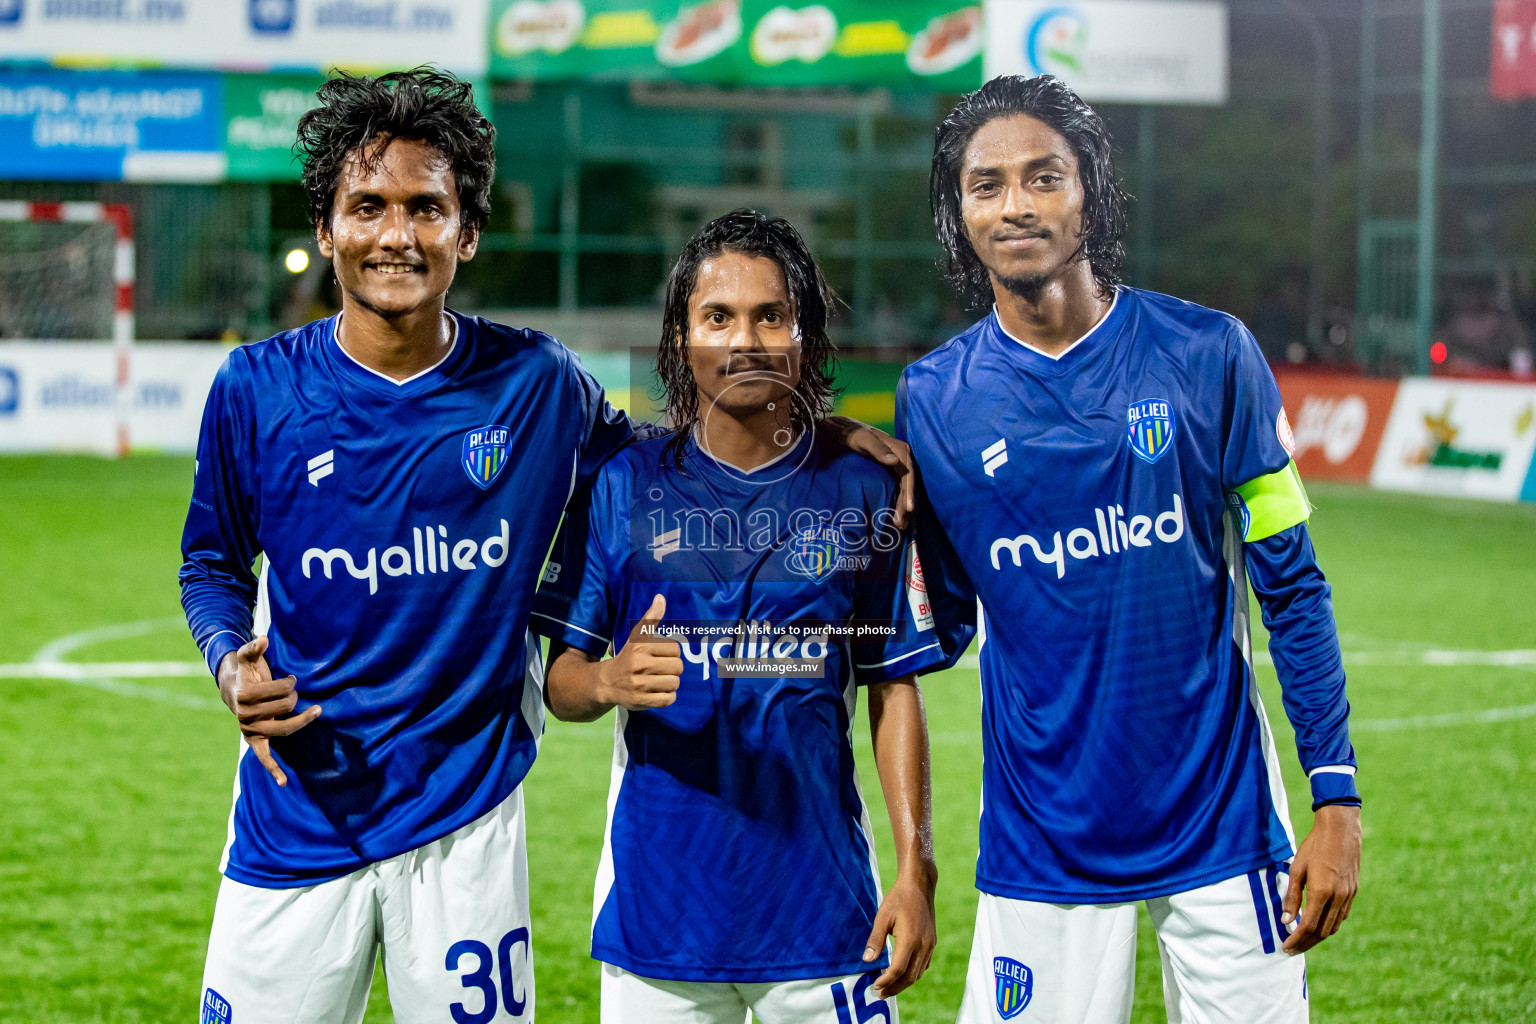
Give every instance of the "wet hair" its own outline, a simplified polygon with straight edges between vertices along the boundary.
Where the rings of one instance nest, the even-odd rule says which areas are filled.
[[[799,400],[790,402],[790,421],[796,432],[812,428],[815,422],[829,415],[840,388],[832,382],[837,366],[834,346],[827,332],[828,317],[835,298],[801,235],[787,220],[740,208],[706,224],[684,246],[668,278],[665,291],[662,337],[656,360],[660,397],[674,432],[664,454],[680,466],[684,448],[699,419],[697,383],[688,360],[689,306],[703,262],[731,252],[772,260],[783,272],[790,298],[794,333],[800,344],[800,380],[793,391]]]
[[[491,189],[495,171],[495,128],[474,104],[471,85],[451,75],[426,66],[367,78],[339,72],[316,91],[321,105],[303,114],[298,123],[295,151],[302,160],[302,184],[308,195],[312,221],[318,226],[328,225],[342,170],[348,157],[356,151],[366,173],[375,169],[386,147],[372,144],[397,139],[419,141],[435,149],[449,164],[457,187],[462,226],[479,231],[489,218]]]
[[[1110,133],[1101,117],[1060,80],[1047,74],[1032,78],[1014,75],[996,77],[962,99],[937,128],[930,180],[930,202],[939,239],[944,249],[941,268],[969,307],[986,307],[994,301],[990,276],[971,245],[961,213],[960,177],[966,150],[977,131],[994,119],[1025,114],[1043,123],[1066,139],[1076,157],[1084,195],[1078,258],[1087,259],[1100,290],[1106,292],[1121,281],[1125,255],[1126,206],[1129,197],[1114,174]]]

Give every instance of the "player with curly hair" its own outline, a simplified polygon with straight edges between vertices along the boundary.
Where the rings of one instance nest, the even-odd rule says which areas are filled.
[[[472,258],[488,215],[495,135],[465,83],[427,68],[371,78],[336,76],[299,124],[298,147],[321,254],[330,261],[344,297],[340,314],[233,351],[218,375],[205,409],[180,581],[191,629],[244,736],[204,978],[203,1022],[359,1022],[381,948],[396,1020],[532,1020],[534,997],[521,787],[543,728],[539,650],[525,631],[535,578],[569,494],[634,433],[572,354],[546,335],[462,315],[444,307],[458,264]]]
[[[444,305],[458,265],[473,258],[489,213],[495,132],[459,79],[424,68],[374,77],[335,76],[319,89],[320,106],[302,116],[297,140],[318,243],[343,292],[341,313],[230,353],[205,404],[192,499],[183,539],[182,598],[192,632],[244,737],[205,971],[203,1022],[348,1024],[362,1019],[380,948],[397,1021],[531,1021],[534,990],[521,786],[534,760],[543,725],[539,647],[526,630],[537,577],[568,500],[616,450],[652,429],[615,412],[577,358],[550,336],[457,313]],[[841,423],[840,441],[890,465],[903,457],[876,432]]]

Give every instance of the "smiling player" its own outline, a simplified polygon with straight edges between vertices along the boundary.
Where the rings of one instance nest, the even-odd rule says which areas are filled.
[[[217,377],[205,409],[193,495],[183,541],[182,597],[194,635],[245,735],[204,979],[203,1022],[359,1022],[382,946],[396,1020],[531,1020],[534,1006],[521,784],[534,759],[543,719],[537,646],[525,638],[532,583],[570,492],[632,434],[573,356],[548,336],[460,315],[443,305],[458,264],[473,257],[486,218],[494,165],[493,129],[473,105],[469,87],[446,75],[423,71],[328,81],[298,134],[321,254],[331,261],[344,297],[341,314],[233,351]]]
[[[938,529],[919,534],[939,616],[973,617],[978,593],[986,615],[981,660],[984,760],[976,935],[960,1020],[1112,1024],[1131,1015],[1137,901],[1145,900],[1157,931],[1169,1020],[1296,1024],[1309,1015],[1302,952],[1338,929],[1356,893],[1361,841],[1344,676],[1327,587],[1304,525],[1309,515],[1276,385],[1250,333],[1229,315],[1118,284],[1125,213],[1104,122],[1059,80],[1000,77],[962,100],[938,129],[932,176],[933,207],[953,278],[968,301],[993,308],[981,322],[908,368],[897,400],[897,431],[912,443]],[[1295,853],[1278,760],[1251,666],[1248,584],[1257,591],[1301,761],[1311,780],[1315,826]]]
[[[204,1024],[344,1024],[361,1020],[381,946],[396,1021],[531,1021],[534,997],[521,790],[543,727],[539,652],[525,630],[539,570],[570,494],[636,432],[569,351],[547,335],[459,314],[444,306],[458,264],[473,258],[487,217],[494,170],[494,129],[475,107],[468,84],[421,68],[374,78],[336,77],[298,127],[304,179],[321,253],[330,261],[344,296],[341,314],[233,351],[217,376],[204,410],[194,488],[183,539],[182,598],[193,633],[244,736],[204,978]],[[904,457],[875,432],[842,420],[838,441],[892,466]]]
[[[897,1022],[894,997],[925,971],[935,943],[926,732],[915,674],[942,662],[941,647],[920,596],[902,583],[909,547],[885,510],[894,495],[886,473],[817,436],[832,397],[826,285],[798,233],[782,220],[740,210],[706,225],[686,246],[669,280],[659,365],[674,433],[633,445],[607,465],[594,483],[588,514],[569,518],[534,606],[533,628],[552,637],[547,699],[557,718],[589,721],[617,708],[609,818],[594,904],[592,956],[602,962],[603,1024],[741,1024],[749,1009],[761,1024]],[[883,901],[850,743],[858,688],[866,688],[875,754],[896,840],[899,878]],[[860,622],[883,631],[849,639],[830,638],[826,630]]]

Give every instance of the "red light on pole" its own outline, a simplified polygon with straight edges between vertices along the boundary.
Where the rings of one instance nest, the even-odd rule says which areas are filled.
[[[1433,363],[1438,364],[1443,364],[1447,358],[1447,349],[1444,343],[1437,341],[1432,344],[1430,350],[1430,357]]]

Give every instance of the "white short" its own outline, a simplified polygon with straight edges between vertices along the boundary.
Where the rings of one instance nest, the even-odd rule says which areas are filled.
[[[1124,1024],[1131,1018],[1137,926],[1135,903],[1068,905],[1018,901],[982,893],[959,1024],[991,1024],[1009,1019],[1026,1024]],[[1288,880],[1284,865],[1221,881],[1195,890],[1145,901],[1159,939],[1168,1024],[1304,1024],[1309,1020],[1304,956],[1289,957],[1279,949],[1290,930],[1279,919]]]
[[[255,888],[224,877],[217,898],[203,981],[202,1024],[354,1024],[362,1021],[379,951],[382,946],[390,1000],[397,1023],[456,1021],[465,1024],[534,1020],[534,986],[521,787],[496,808],[444,838],[330,881],[296,889]]]
[[[900,1024],[895,998],[880,1000],[871,986],[879,971],[842,977],[769,983],[718,983],[669,981],[642,977],[608,964],[602,964],[600,1024],[764,1024]]]

